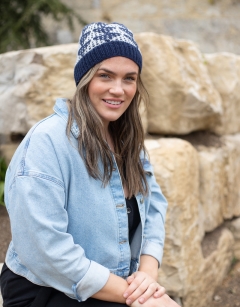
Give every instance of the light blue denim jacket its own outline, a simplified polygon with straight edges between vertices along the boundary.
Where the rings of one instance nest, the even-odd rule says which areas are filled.
[[[138,269],[140,255],[147,254],[156,258],[160,263],[162,258],[165,232],[164,225],[167,203],[153,175],[152,167],[146,158],[142,157],[142,162],[147,175],[150,192],[148,196],[144,197],[140,194],[136,195],[141,221],[130,245],[128,239],[128,220],[124,192],[116,162],[109,184],[104,188],[100,180],[96,180],[89,176],[83,161],[77,150],[77,138],[79,131],[77,125],[73,125],[71,131],[71,142],[66,135],[66,128],[68,112],[65,99],[58,99],[54,107],[55,113],[35,125],[26,136],[18,148],[10,164],[6,175],[5,190],[5,201],[11,222],[12,239],[6,257],[6,264],[13,272],[26,278],[35,284],[53,287],[79,301],[84,301],[102,288],[108,280],[110,272],[125,278]]]

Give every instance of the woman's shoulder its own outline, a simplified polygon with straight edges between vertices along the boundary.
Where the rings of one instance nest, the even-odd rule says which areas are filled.
[[[66,129],[67,123],[60,117],[55,113],[54,113],[49,116],[43,119],[34,125],[30,130],[27,136],[29,137],[33,137],[40,136],[45,137],[56,138],[64,134],[66,134]]]
[[[55,113],[43,119],[37,123],[31,128],[22,141],[15,153],[12,159],[11,164],[12,168],[18,169],[20,165],[24,166],[24,169],[36,169],[38,164],[42,164],[47,165],[49,161],[53,162],[59,160],[60,157],[64,158],[65,153],[67,149],[71,147],[68,138],[66,134],[66,129],[67,123],[59,116]]]

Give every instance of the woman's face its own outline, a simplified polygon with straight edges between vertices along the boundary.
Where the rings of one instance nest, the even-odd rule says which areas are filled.
[[[117,120],[126,110],[130,104],[136,92],[137,86],[137,80],[139,68],[137,64],[128,58],[122,57],[114,57],[103,61],[95,74],[89,84],[88,92],[92,105],[102,120],[105,128],[108,127],[109,122]]]

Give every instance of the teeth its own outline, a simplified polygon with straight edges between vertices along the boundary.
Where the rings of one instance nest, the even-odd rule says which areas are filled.
[[[120,105],[121,103],[121,101],[115,101],[107,100],[103,100],[109,104],[116,105]]]

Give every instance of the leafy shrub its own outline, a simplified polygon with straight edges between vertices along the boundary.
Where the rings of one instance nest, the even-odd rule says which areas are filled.
[[[5,176],[7,168],[7,165],[5,161],[1,156],[0,159],[0,205],[4,205],[4,186]]]
[[[0,21],[0,34],[1,40],[0,49],[0,53],[6,52],[12,50],[24,49],[31,48],[33,45],[37,47],[48,45],[50,44],[49,38],[47,33],[43,26],[42,20],[42,16],[51,16],[53,20],[58,21],[66,20],[70,29],[74,29],[73,19],[77,19],[80,24],[86,24],[86,22],[70,7],[61,2],[61,0],[0,0],[0,7],[1,16]]]

